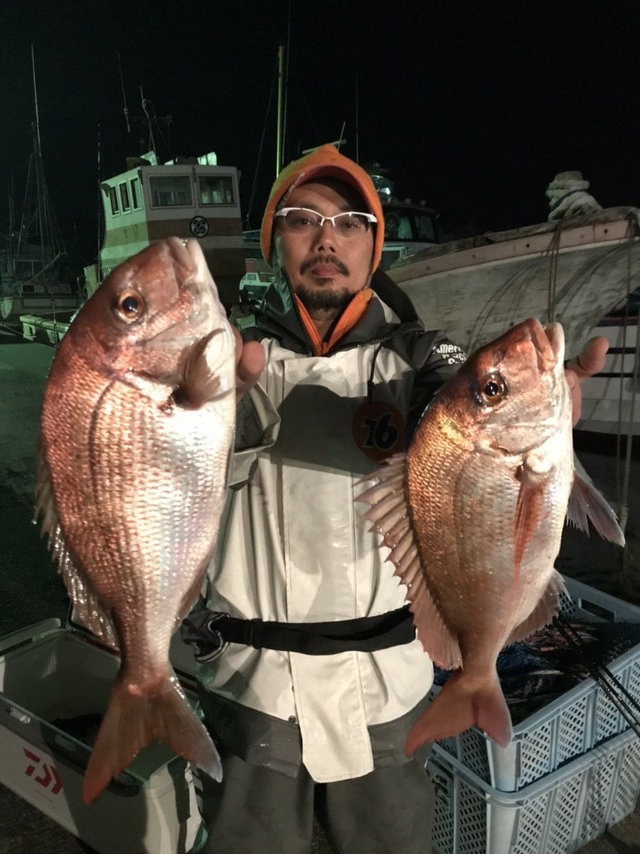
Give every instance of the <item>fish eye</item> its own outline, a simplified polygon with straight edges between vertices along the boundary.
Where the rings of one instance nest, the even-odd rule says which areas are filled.
[[[139,318],[143,312],[144,308],[144,301],[141,295],[134,290],[126,290],[119,294],[116,299],[115,310],[118,316],[127,323],[131,323]]]
[[[478,395],[480,403],[487,406],[493,406],[500,402],[507,394],[507,387],[503,377],[498,373],[488,375],[482,380],[479,386]]]

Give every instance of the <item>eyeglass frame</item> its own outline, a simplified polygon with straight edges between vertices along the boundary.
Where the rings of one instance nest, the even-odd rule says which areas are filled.
[[[325,216],[318,212],[308,208],[299,206],[294,206],[290,207],[284,207],[278,210],[274,214],[274,220],[279,217],[284,218],[286,214],[292,211],[304,211],[314,215],[320,218],[320,222],[313,227],[321,229],[326,221],[330,221],[333,228],[336,230],[335,219],[341,216],[348,215],[355,215],[364,217],[368,224],[364,231],[368,231],[370,226],[378,223],[377,217],[371,213],[360,211],[346,211],[340,212],[332,216]]]

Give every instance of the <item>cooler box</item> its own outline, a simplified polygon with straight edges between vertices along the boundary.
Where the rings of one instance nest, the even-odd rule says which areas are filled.
[[[117,655],[92,641],[84,630],[53,619],[11,634],[0,641],[0,782],[102,854],[185,854],[193,848],[201,824],[190,767],[164,744],[153,743],[144,749],[119,777],[87,808],[82,798],[83,776],[97,728],[120,664]]]

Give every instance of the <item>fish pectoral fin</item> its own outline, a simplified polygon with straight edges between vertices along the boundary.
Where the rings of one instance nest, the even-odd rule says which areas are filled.
[[[217,342],[213,343],[217,335],[226,334],[224,329],[220,328],[213,331],[194,344],[188,354],[183,371],[182,380],[172,394],[174,403],[186,409],[196,409],[233,391],[232,387],[226,388],[221,381],[221,377],[212,366],[209,351],[217,348]]]
[[[117,651],[119,646],[114,626],[110,616],[101,603],[76,565],[66,542],[60,522],[52,486],[49,468],[41,445],[38,451],[36,492],[36,517],[41,518],[41,531],[48,536],[48,544],[53,558],[56,562],[67,592],[73,604],[73,617],[83,625],[106,645]]]
[[[549,624],[558,612],[560,595],[569,596],[561,576],[555,569],[549,583],[535,607],[526,619],[514,628],[506,642],[505,646],[528,637],[541,628]]]
[[[588,534],[590,529],[589,521],[602,537],[622,547],[625,545],[625,536],[618,524],[617,519],[613,510],[603,495],[595,486],[579,460],[574,455],[574,479],[567,510],[567,521]]]
[[[364,517],[373,523],[370,530],[382,535],[381,545],[390,548],[390,553],[387,559],[395,565],[395,572],[407,589],[407,597],[413,616],[418,636],[424,649],[438,666],[447,669],[460,667],[462,659],[457,639],[448,628],[428,587],[414,536],[407,505],[405,488],[406,456],[400,454],[390,457],[383,468],[361,480],[376,479],[376,484],[357,496],[356,500],[368,503],[372,506],[364,513]]]
[[[546,483],[546,476],[533,473],[524,465],[516,476],[520,484],[515,513],[514,536],[514,576],[517,578],[527,548],[532,541],[540,523],[543,514]]]

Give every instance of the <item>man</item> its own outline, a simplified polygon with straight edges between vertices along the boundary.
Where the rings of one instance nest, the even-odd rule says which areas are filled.
[[[432,664],[412,632],[403,591],[354,501],[362,487],[357,481],[385,457],[404,449],[416,421],[435,389],[454,372],[465,357],[458,349],[422,327],[411,306],[389,279],[371,277],[380,262],[384,232],[382,207],[368,174],[329,145],[285,168],[274,184],[262,223],[261,246],[277,277],[238,351],[238,435],[231,489],[218,552],[212,562],[210,610],[227,614],[212,624],[230,644],[201,667],[201,701],[206,721],[222,750],[223,784],[205,781],[205,811],[211,852],[294,854],[310,851],[314,810],[336,852],[425,854],[431,850],[431,788],[424,770],[425,750],[407,759],[404,750],[406,735],[424,707],[432,681]]]

